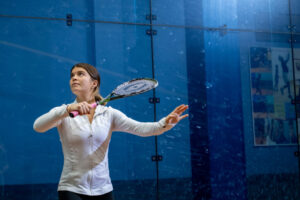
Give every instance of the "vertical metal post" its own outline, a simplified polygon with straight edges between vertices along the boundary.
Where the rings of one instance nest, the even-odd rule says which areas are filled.
[[[155,79],[154,57],[154,53],[153,36],[153,29],[152,25],[153,21],[152,10],[152,0],[149,0],[150,18],[150,27],[151,35],[150,33],[151,47],[151,51],[152,69],[152,78]],[[159,200],[159,160],[157,159],[155,160],[156,164],[156,200]],[[155,154],[157,158],[158,156],[158,139],[156,135],[155,137]],[[156,103],[154,103],[154,122],[158,121],[157,120],[156,115]],[[155,100],[156,96],[156,92],[154,88],[153,90],[153,97]]]

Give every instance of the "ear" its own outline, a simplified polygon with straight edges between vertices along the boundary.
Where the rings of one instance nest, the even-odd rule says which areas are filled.
[[[97,87],[98,83],[98,81],[97,80],[93,80],[92,83],[92,85],[95,89]]]

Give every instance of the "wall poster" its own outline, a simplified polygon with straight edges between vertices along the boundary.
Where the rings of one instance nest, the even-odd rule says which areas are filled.
[[[287,48],[276,48],[252,47],[250,50],[250,63],[252,105],[253,128],[254,134],[254,146],[293,145],[297,144],[296,120],[295,107],[292,101],[295,100],[295,91],[296,91],[296,99],[300,99],[299,93],[300,87],[300,60],[295,59],[300,56],[300,51],[294,51],[295,77],[295,82],[296,90],[294,88],[294,80],[291,49]],[[299,122],[299,129],[300,127],[300,119]]]

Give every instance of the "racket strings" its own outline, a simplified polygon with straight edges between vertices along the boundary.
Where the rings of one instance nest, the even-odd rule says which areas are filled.
[[[125,96],[129,96],[145,92],[154,88],[158,85],[158,82],[156,80],[150,79],[136,79],[131,81],[130,81],[123,84],[117,87],[113,92],[114,94],[119,95]]]

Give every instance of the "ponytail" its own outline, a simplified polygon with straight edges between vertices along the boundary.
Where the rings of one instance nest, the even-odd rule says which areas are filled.
[[[99,91],[99,87],[96,87],[93,94],[95,99],[95,101],[102,101],[100,100],[105,99],[100,95]],[[108,103],[106,102],[102,105],[106,105]]]

